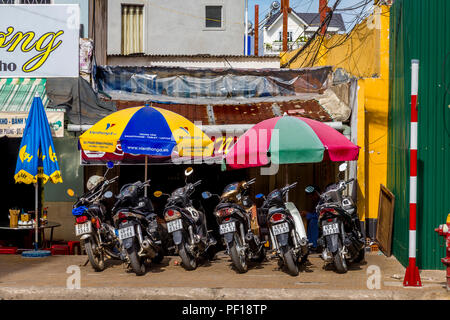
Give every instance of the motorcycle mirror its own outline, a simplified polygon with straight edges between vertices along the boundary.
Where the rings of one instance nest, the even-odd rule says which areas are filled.
[[[112,161],[108,161],[106,164],[106,165],[108,169],[112,169],[114,166],[114,162]]]
[[[315,190],[316,189],[312,186],[310,185],[305,188],[305,192],[309,194],[313,193]]]
[[[185,175],[186,177],[192,174],[193,173],[193,169],[192,167],[188,167],[185,171]]]
[[[104,197],[108,199],[112,198],[113,197],[113,193],[111,191],[107,191],[106,193],[105,191]]]
[[[156,191],[152,194],[157,198],[159,198],[163,193],[160,191]]]
[[[66,193],[67,193],[68,196],[72,197],[76,194],[75,193],[72,189],[67,189]]]
[[[203,199],[207,199],[211,197],[212,195],[210,192],[206,191],[204,192],[202,192],[202,197]]]
[[[256,195],[255,198],[258,199],[265,197],[264,196],[264,194],[260,193]]]
[[[342,172],[347,170],[347,163],[342,163],[339,167],[339,171]]]

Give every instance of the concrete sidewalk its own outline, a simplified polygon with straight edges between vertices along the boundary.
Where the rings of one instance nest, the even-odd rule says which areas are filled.
[[[248,272],[244,274],[237,274],[231,267],[231,259],[221,252],[214,261],[202,264],[195,271],[186,271],[179,265],[180,257],[166,257],[161,264],[151,266],[146,275],[139,277],[130,272],[119,262],[109,263],[107,269],[102,272],[94,272],[90,264],[83,266],[88,256],[57,256],[33,259],[23,258],[19,255],[0,255],[0,299],[171,299],[232,299],[236,300],[253,299],[374,299],[390,300],[401,299],[450,299],[450,294],[445,288],[445,271],[420,271],[424,286],[420,288],[402,288],[404,269],[394,257],[387,258],[380,253],[375,252],[367,254],[365,263],[352,265],[347,274],[338,274],[331,270],[324,270],[322,261],[317,254],[310,257],[311,264],[301,271],[297,277],[291,277],[278,268],[276,259],[269,259],[261,264],[251,265]],[[68,266],[79,266],[81,273],[81,289],[67,289],[66,284],[71,273],[67,273]],[[374,287],[377,282],[373,279],[379,269],[379,289],[370,290],[367,286]]]

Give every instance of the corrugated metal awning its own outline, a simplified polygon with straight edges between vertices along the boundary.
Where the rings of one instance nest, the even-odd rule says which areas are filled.
[[[28,111],[31,107],[32,101],[36,93],[40,94],[45,109],[49,103],[45,87],[46,79],[30,78],[2,78],[0,81],[0,112],[7,112]]]

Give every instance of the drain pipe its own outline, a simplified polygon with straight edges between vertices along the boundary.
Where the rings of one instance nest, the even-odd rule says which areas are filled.
[[[255,125],[253,124],[232,124],[228,125],[203,125],[201,128],[205,133],[217,131],[225,131],[242,130],[246,131]],[[349,140],[350,138],[351,129],[350,126],[346,125],[339,121],[335,122],[323,122],[334,129],[339,131],[343,131],[344,136],[346,136]],[[72,132],[86,131],[92,127],[92,125],[84,125],[68,124],[67,131]]]

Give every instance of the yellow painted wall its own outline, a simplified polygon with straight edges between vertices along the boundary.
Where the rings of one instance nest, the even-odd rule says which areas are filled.
[[[335,69],[342,68],[358,79],[358,89],[357,142],[361,149],[358,161],[358,210],[362,219],[369,218],[377,218],[380,184],[386,184],[387,164],[388,97],[389,93],[389,6],[382,6],[374,8],[374,13],[368,18],[357,26],[350,34],[342,35],[336,35],[322,39],[318,38],[287,67],[291,68],[330,65]],[[281,66],[285,65],[299,50],[281,54]]]

